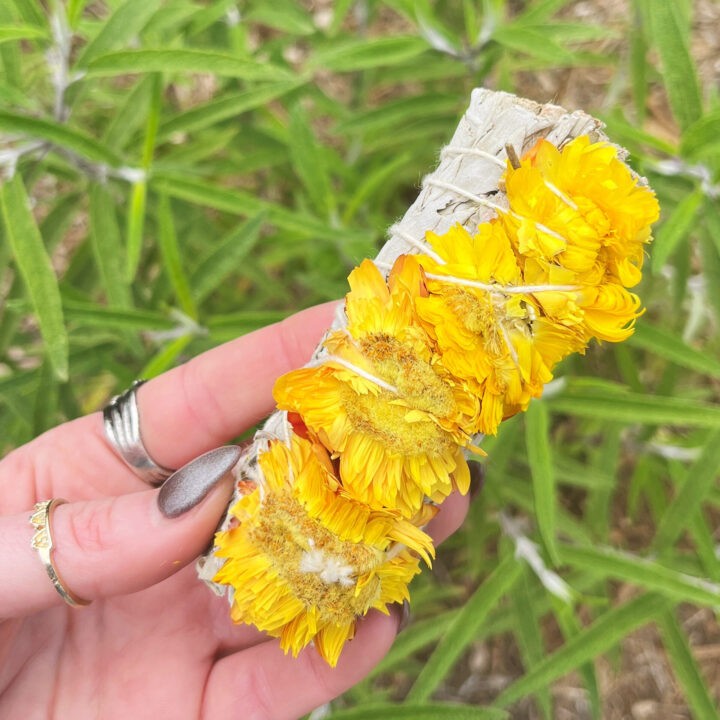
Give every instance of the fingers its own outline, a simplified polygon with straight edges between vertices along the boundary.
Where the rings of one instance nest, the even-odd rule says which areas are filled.
[[[296,658],[284,655],[277,642],[273,640],[224,658],[214,665],[207,682],[201,718],[235,717],[241,707],[243,720],[294,720],[336,697],[365,677],[390,648],[398,629],[398,616],[372,613],[359,623],[356,636],[344,649],[336,668],[329,667],[320,657],[314,648],[307,648]]]
[[[269,326],[209,351],[145,384],[137,391],[144,444],[154,461],[167,467],[178,467],[199,453],[228,441],[270,413],[274,406],[271,390],[275,381],[280,375],[306,364],[331,322],[336,303],[328,303],[296,314],[279,323]]]
[[[441,504],[439,512],[428,524],[426,530],[433,539],[436,546],[440,544],[461,527],[467,514],[470,500],[468,495],[462,495],[458,492],[454,492]]]
[[[278,376],[307,362],[331,322],[336,303],[329,303],[297,313],[285,320],[213,349],[145,384],[137,391],[142,438],[151,458],[164,467],[177,468],[203,452],[231,440],[273,410],[272,387]],[[0,512],[11,513],[27,508],[36,498],[63,496],[86,499],[116,495],[132,489],[141,489],[146,486],[124,463],[104,436],[102,413],[95,413],[59,426],[12,452],[0,462]]]
[[[64,587],[78,597],[91,601],[102,597],[135,592],[161,581],[192,561],[207,545],[228,502],[232,489],[232,469],[239,457],[239,449],[225,446],[198,459],[170,477],[162,490],[151,490],[105,499],[59,505],[53,510],[50,523],[54,545],[53,562]],[[0,617],[18,617],[63,602],[53,586],[37,553],[31,546],[32,528],[28,520],[29,512],[0,518]]]

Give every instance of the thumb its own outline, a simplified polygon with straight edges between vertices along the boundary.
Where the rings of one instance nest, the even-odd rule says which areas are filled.
[[[52,562],[63,587],[77,597],[90,601],[104,597],[135,592],[159,582],[194,560],[208,544],[232,492],[232,469],[242,453],[237,446],[225,446],[202,455],[172,474],[159,490],[149,490],[107,499],[57,505],[53,508],[49,523],[53,542]],[[53,585],[35,549],[31,547],[32,527],[28,521],[28,514],[0,517],[0,618],[26,615],[63,602]]]

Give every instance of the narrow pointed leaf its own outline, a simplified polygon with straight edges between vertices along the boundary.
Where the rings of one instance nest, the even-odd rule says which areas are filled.
[[[657,549],[662,550],[671,546],[678,538],[701,507],[714,485],[720,471],[720,431],[715,431],[707,438],[701,454],[697,460],[686,472],[685,480],[676,495],[659,522],[654,544]]]
[[[98,23],[99,31],[85,47],[78,58],[76,64],[76,68],[84,68],[94,59],[116,48],[125,46],[138,35],[150,18],[162,4],[162,0],[127,0],[109,17]]]
[[[617,608],[613,608],[601,616],[592,624],[567,641],[561,648],[539,662],[522,677],[507,688],[497,697],[494,704],[501,707],[509,705],[547,685],[611,649],[625,638],[629,633],[655,619],[668,603],[662,596],[649,594],[634,599]]]
[[[46,140],[90,160],[116,167],[122,164],[121,158],[111,150],[93,138],[81,132],[51,121],[19,115],[10,112],[0,111],[0,132],[15,133],[21,134],[31,138]]]
[[[184,313],[193,319],[197,319],[197,310],[184,269],[175,228],[171,205],[167,196],[162,195],[158,207],[158,213],[159,243],[162,256],[164,261],[163,266],[168,276],[180,306]]]
[[[676,570],[646,558],[605,546],[587,547],[559,545],[560,555],[564,563],[596,573],[602,577],[620,579],[660,593],[677,602],[694,602],[700,605],[720,606],[720,585]]]
[[[19,272],[23,279],[32,307],[37,318],[49,360],[57,378],[64,382],[68,377],[68,339],[64,321],[58,283],[42,239],[32,213],[28,196],[21,177],[17,174],[0,186],[0,202],[5,233],[11,247]]]
[[[337,710],[332,712],[332,720],[504,720],[509,717],[507,713],[496,708],[483,708],[449,703],[417,704],[410,704],[406,702],[402,704],[386,703],[380,704],[372,703],[353,708]]]
[[[312,67],[339,72],[355,71],[384,66],[388,66],[406,62],[415,58],[429,48],[425,41],[414,36],[397,36],[399,37],[364,38],[334,44],[316,52],[311,61]]]
[[[635,331],[628,341],[630,345],[648,350],[655,355],[662,357],[682,367],[720,379],[720,361],[711,354],[701,351],[689,346],[676,334],[665,329],[642,322],[640,322],[635,326]]]
[[[193,296],[200,302],[216,289],[231,273],[241,267],[242,260],[251,252],[259,237],[266,216],[266,212],[261,212],[234,229],[215,246],[210,253],[203,257],[193,273],[190,285],[192,289]]]
[[[22,40],[30,40],[47,37],[46,31],[40,27],[28,25],[6,25],[4,24],[0,26],[0,43]]]
[[[720,713],[708,687],[693,656],[686,637],[678,623],[674,612],[669,610],[660,616],[659,625],[664,645],[673,670],[683,689],[685,697],[693,713],[693,717],[705,720],[711,720],[720,718]]]
[[[292,76],[289,71],[269,63],[238,57],[232,55],[198,50],[143,49],[120,51],[99,56],[89,63],[87,76],[92,77],[117,76],[126,74],[156,72],[179,73],[209,73],[221,76],[239,78],[247,80],[271,81],[290,80]]]
[[[550,410],[595,420],[605,420],[619,422],[625,424],[639,424],[657,425],[672,424],[691,427],[720,428],[720,408],[716,405],[679,397],[657,396],[626,392],[610,393],[570,386],[566,391],[546,400]]]
[[[301,81],[289,81],[277,83],[266,84],[244,90],[236,94],[226,94],[219,98],[190,109],[167,120],[160,126],[160,137],[165,138],[176,132],[194,132],[210,126],[215,126],[227,119],[236,118],[243,113],[262,106],[273,100],[278,98],[301,86]]]
[[[525,418],[527,452],[533,487],[535,518],[545,547],[554,565],[559,565],[559,560],[555,537],[556,531],[555,524],[556,492],[555,479],[550,448],[549,425],[547,406],[540,401],[532,401],[528,409]]]
[[[672,213],[664,222],[656,233],[652,248],[652,256],[651,263],[653,272],[657,274],[681,242],[686,239],[694,225],[697,212],[703,200],[703,194],[699,189],[682,199]]]
[[[665,87],[675,116],[683,130],[702,116],[702,101],[697,72],[690,53],[688,31],[682,20],[680,10],[677,2],[653,2],[649,13],[652,29],[652,37],[660,55]]]
[[[523,567],[513,556],[508,556],[501,562],[467,602],[445,634],[421,671],[407,696],[405,701],[423,702],[429,698],[472,642],[490,612],[520,577]]]

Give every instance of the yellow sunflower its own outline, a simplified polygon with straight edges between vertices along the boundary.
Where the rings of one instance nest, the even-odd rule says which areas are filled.
[[[339,459],[340,479],[352,496],[374,507],[398,508],[406,518],[414,516],[426,496],[439,502],[456,487],[465,493],[469,485],[469,472],[462,447],[474,450],[468,430],[478,423],[479,401],[440,365],[436,363],[430,338],[419,325],[413,303],[425,291],[421,271],[414,258],[405,257],[394,267],[387,284],[373,263],[365,260],[349,277],[351,289],[346,301],[347,329],[332,334],[325,343],[329,354],[320,366],[290,372],[277,381],[273,392],[279,408],[299,415],[305,425]]]
[[[325,448],[295,435],[288,445],[274,440],[258,459],[260,474],[257,484],[230,509],[236,526],[216,534],[216,554],[226,560],[213,579],[217,583],[229,585],[233,588],[231,615],[235,622],[250,623],[280,640],[283,649],[295,655],[311,642],[330,665],[335,666],[345,642],[353,637],[357,618],[374,608],[388,614],[387,605],[409,599],[408,584],[419,571],[419,555],[429,563],[434,551],[430,537],[392,510],[374,510],[348,496],[339,483]],[[420,520],[427,521],[434,511],[428,507]]]

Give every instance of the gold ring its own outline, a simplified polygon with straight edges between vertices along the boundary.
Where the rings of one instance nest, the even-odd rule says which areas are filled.
[[[80,598],[66,588],[59,576],[52,560],[52,552],[54,548],[51,530],[51,518],[53,509],[57,506],[68,502],[62,499],[56,498],[36,503],[33,512],[30,517],[30,522],[35,529],[30,546],[36,549],[46,571],[55,589],[67,604],[73,607],[87,606],[91,602]]]

